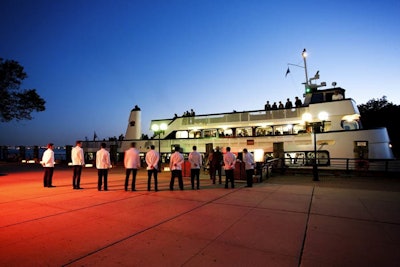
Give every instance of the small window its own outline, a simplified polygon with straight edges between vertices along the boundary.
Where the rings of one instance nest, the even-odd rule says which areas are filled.
[[[353,130],[360,129],[359,124],[359,122],[357,121],[352,121],[342,120],[341,123],[342,128],[345,130]]]

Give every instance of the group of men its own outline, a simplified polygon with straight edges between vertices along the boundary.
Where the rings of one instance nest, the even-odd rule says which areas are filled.
[[[229,182],[234,189],[234,172],[236,165],[236,156],[231,152],[231,148],[229,147],[226,148],[226,153],[222,154],[219,149],[219,147],[216,147],[215,151],[211,150],[208,156],[209,171],[210,177],[214,185],[216,182],[216,176],[218,171],[219,184],[222,184],[222,176],[221,171],[223,166],[225,173],[226,177],[225,184],[225,188],[228,188]],[[254,171],[255,164],[253,155],[244,147],[242,161],[245,163],[246,179],[247,184],[246,187],[252,187],[253,183],[253,179]]]
[[[110,157],[110,153],[106,149],[106,144],[102,142],[100,150],[97,151],[96,156],[96,167],[98,170],[98,188],[99,192],[102,188],[106,191],[108,190],[108,170],[112,167]],[[82,169],[85,164],[84,153],[82,147],[82,141],[76,141],[76,145],[72,148],[71,153],[71,157],[73,168],[73,172],[72,183],[73,189],[83,189],[80,184]],[[49,143],[46,150],[43,154],[41,162],[44,168],[44,187],[48,187],[50,188],[55,187],[52,183],[52,179],[53,175],[55,162],[54,151],[54,143]],[[102,185],[104,180],[104,186]]]
[[[221,170],[223,165],[226,176],[225,188],[228,188],[229,182],[234,189],[234,172],[236,161],[236,156],[230,151],[230,147],[226,147],[226,152],[223,156],[218,147],[215,152],[211,152],[209,156],[210,170],[210,177],[215,185],[216,173],[218,171],[220,184],[222,183]],[[124,189],[128,192],[130,175],[132,174],[131,191],[136,191],[136,180],[137,172],[141,165],[140,153],[136,147],[135,142],[132,142],[129,149],[125,151],[124,160],[124,166],[126,170]],[[96,167],[98,171],[98,190],[108,191],[108,170],[112,167],[110,158],[110,154],[106,149],[106,144],[101,142],[101,147],[96,153]],[[151,179],[154,178],[154,190],[158,192],[158,173],[160,169],[160,157],[159,153],[155,151],[155,146],[151,145],[149,150],[146,154],[145,159],[147,166],[148,181],[146,190],[151,191]],[[82,141],[76,141],[76,145],[71,149],[71,156],[73,168],[73,176],[72,181],[73,189],[81,189],[80,184],[82,168],[85,165],[84,154],[82,147]],[[169,186],[169,190],[174,190],[175,177],[177,178],[180,191],[184,189],[183,181],[182,168],[184,161],[184,156],[180,153],[180,149],[177,145],[175,152],[171,155],[169,165],[171,173],[171,178]],[[197,151],[197,147],[193,146],[188,158],[191,166],[191,189],[200,189],[200,170],[202,166],[202,155]],[[55,187],[52,183],[52,179],[55,161],[54,158],[54,144],[49,143],[46,150],[43,155],[42,162],[44,169],[44,187]],[[254,170],[254,158],[245,148],[243,151],[243,161],[245,164],[247,183],[247,187],[252,187]]]

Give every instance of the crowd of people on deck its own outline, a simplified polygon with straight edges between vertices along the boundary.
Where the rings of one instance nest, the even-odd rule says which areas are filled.
[[[222,168],[224,168],[226,178],[225,181],[225,188],[235,188],[234,177],[234,170],[238,159],[231,151],[231,147],[226,147],[226,153],[223,155],[217,146],[215,150],[211,150],[207,156],[207,160],[210,169],[209,174],[214,185],[216,182],[216,176],[218,171],[219,184],[222,184]],[[125,178],[124,187],[125,191],[136,191],[136,178],[138,170],[142,167],[139,150],[136,147],[136,143],[132,142],[129,149],[126,150],[124,156]],[[106,148],[106,143],[101,143],[100,149],[96,153],[96,166],[98,174],[98,180],[97,187],[98,191],[108,191],[108,172],[112,167],[109,151]],[[146,167],[148,179],[147,184],[147,190],[151,192],[151,181],[154,180],[154,191],[158,192],[158,173],[161,169],[160,153],[155,150],[155,146],[151,145],[149,150],[145,156]],[[72,186],[74,190],[84,189],[80,186],[82,169],[85,164],[84,153],[82,147],[82,141],[78,140],[71,151],[71,157],[73,169],[72,180]],[[184,189],[182,169],[184,162],[184,157],[180,151],[180,147],[176,146],[169,162],[169,168],[171,172],[171,178],[169,188],[172,192],[174,189],[175,178],[177,178],[180,191]],[[44,168],[44,187],[50,188],[57,187],[53,185],[53,177],[55,161],[54,156],[54,143],[49,143],[46,150],[43,154],[41,162]],[[203,165],[203,156],[197,151],[197,147],[193,146],[188,158],[190,165],[191,189],[200,189],[200,171]],[[253,155],[244,147],[242,160],[245,164],[247,187],[252,187],[255,163]],[[130,176],[132,176],[131,183],[129,183]]]
[[[275,102],[271,105],[269,101],[266,102],[265,107],[264,106],[265,111],[283,109],[290,109],[294,107],[297,108],[302,106],[302,101],[296,95],[295,99],[294,106],[292,102],[288,97],[285,104],[282,103],[282,101],[279,101],[278,104]]]
[[[302,101],[298,98],[300,97],[296,96],[294,102],[294,106],[292,102],[288,97],[285,104],[282,103],[282,101],[278,101],[278,104],[275,102],[271,105],[269,101],[266,101],[266,103],[264,107],[265,111],[273,110],[286,109],[297,108],[302,106]],[[332,101],[341,100],[344,98],[342,94],[339,90],[335,90],[333,94],[332,95]]]
[[[182,116],[183,117],[193,117],[195,116],[195,112],[192,108],[189,112],[188,110],[183,113]],[[179,117],[175,112],[174,117],[174,118],[178,118]]]

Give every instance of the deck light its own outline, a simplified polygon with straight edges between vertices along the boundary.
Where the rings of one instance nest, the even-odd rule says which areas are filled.
[[[322,120],[322,129],[324,128],[324,124],[325,122],[328,118],[328,113],[323,111],[318,114],[318,119],[321,120],[321,121],[312,122],[313,116],[309,113],[304,113],[302,116],[302,120],[306,122],[306,125],[308,125],[312,126],[313,131],[314,149],[313,170],[313,181],[319,181],[318,169],[317,160],[317,149],[316,144],[317,146],[316,136],[317,132],[321,132],[321,122]]]

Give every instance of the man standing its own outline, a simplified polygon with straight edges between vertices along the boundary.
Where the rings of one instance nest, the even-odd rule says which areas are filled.
[[[332,96],[332,100],[334,101],[338,100],[342,100],[343,99],[343,95],[337,90],[335,90],[333,95]]]
[[[71,154],[71,158],[73,166],[73,189],[82,189],[80,186],[80,181],[81,177],[82,167],[85,164],[84,159],[84,153],[82,148],[82,141],[77,140],[79,141],[76,141],[76,146],[72,148]]]
[[[192,189],[194,189],[194,181],[196,177],[197,185],[197,189],[199,189],[200,175],[200,169],[202,165],[201,153],[197,152],[197,147],[195,146],[193,146],[193,151],[190,153],[188,158],[191,165],[191,181]]]
[[[219,180],[219,184],[223,183],[222,182],[222,178],[221,169],[222,168],[221,164],[223,160],[223,158],[222,154],[219,150],[219,147],[217,146],[214,153],[213,154],[210,164],[210,170],[213,182],[214,185],[215,183],[216,177],[216,173],[218,170]]]
[[[295,107],[297,108],[302,106],[302,103],[300,99],[296,96],[295,99]]]
[[[171,155],[170,160],[171,179],[170,184],[170,190],[173,190],[174,186],[175,177],[178,177],[178,181],[180,190],[184,190],[183,184],[182,169],[182,165],[184,161],[183,155],[179,152],[180,149],[177,145],[175,148],[175,152]]]
[[[146,160],[148,176],[148,191],[150,191],[151,187],[151,179],[152,173],[154,176],[154,180],[155,190],[157,193],[158,189],[158,182],[157,178],[158,170],[159,154],[154,150],[156,146],[152,145],[150,147],[150,152],[149,150],[146,154],[145,160]]]
[[[125,191],[129,190],[128,189],[129,178],[131,171],[132,173],[132,184],[131,189],[132,191],[136,191],[135,186],[137,171],[140,167],[140,157],[139,152],[136,148],[136,143],[132,141],[131,146],[128,150],[125,151],[124,158],[124,165],[126,170],[125,187]]]
[[[234,187],[234,172],[236,160],[236,158],[234,154],[230,152],[231,148],[227,146],[226,151],[226,152],[223,157],[225,173],[226,175],[225,188],[228,188],[228,183],[230,180],[231,186],[233,189]]]
[[[55,162],[54,153],[53,148],[54,150],[54,144],[50,142],[47,146],[47,150],[43,153],[42,160],[42,164],[44,168],[44,187],[49,187],[47,188],[56,187],[52,185],[52,179],[54,170],[54,166]]]
[[[253,183],[254,167],[254,159],[252,154],[248,152],[248,151],[245,147],[243,150],[243,161],[245,164],[246,175],[247,185],[246,187],[252,187]]]
[[[107,182],[108,176],[108,169],[112,167],[111,166],[110,153],[105,149],[106,147],[106,143],[101,143],[101,149],[97,151],[96,156],[96,166],[98,170],[98,190],[101,191],[103,179],[104,176],[104,191],[108,191],[108,180]]]
[[[287,98],[287,102],[285,103],[285,107],[286,109],[290,109],[294,106],[293,105],[289,98]]]

